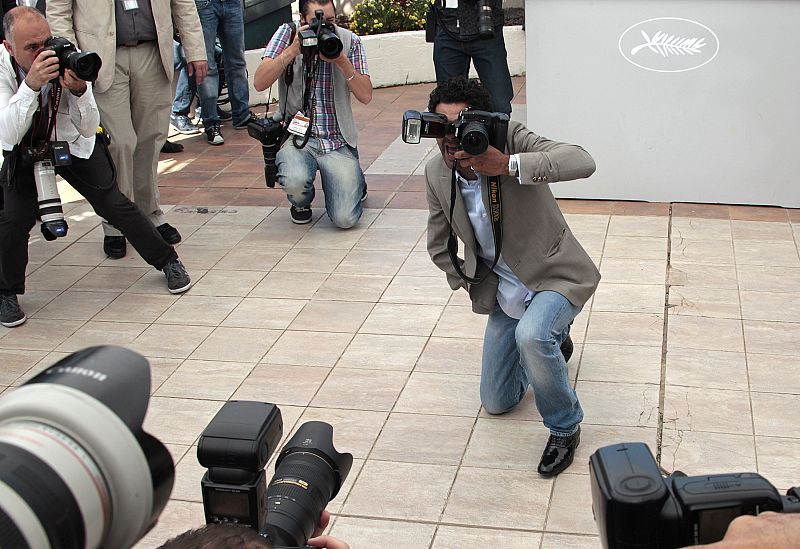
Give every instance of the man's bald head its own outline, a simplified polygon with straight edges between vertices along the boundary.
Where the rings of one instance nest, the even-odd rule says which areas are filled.
[[[33,19],[46,22],[44,15],[38,10],[32,7],[24,6],[18,6],[8,11],[3,18],[3,30],[6,40],[14,44],[13,29],[20,21],[25,21]]]

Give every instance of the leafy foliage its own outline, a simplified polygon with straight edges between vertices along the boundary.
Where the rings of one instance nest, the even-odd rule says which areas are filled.
[[[349,29],[357,35],[365,35],[424,29],[427,10],[431,0],[363,0],[355,8],[351,16]]]

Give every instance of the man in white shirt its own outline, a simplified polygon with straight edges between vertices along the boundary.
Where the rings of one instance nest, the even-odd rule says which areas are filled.
[[[30,7],[16,7],[4,16],[5,47],[0,52],[0,137],[4,158],[0,179],[5,205],[0,215],[0,324],[10,328],[24,323],[26,319],[16,296],[24,293],[30,231],[36,223],[37,199],[33,161],[52,160],[49,144],[55,141],[67,142],[72,164],[55,166],[55,171],[88,200],[96,212],[119,229],[148,263],[165,273],[170,293],[181,293],[189,289],[191,281],[172,246],[166,243],[154,226],[138,208],[120,192],[116,182],[116,173],[103,137],[97,134],[99,114],[89,83],[80,79],[68,68],[61,70],[58,56],[45,45],[52,36],[48,23],[40,12]]]

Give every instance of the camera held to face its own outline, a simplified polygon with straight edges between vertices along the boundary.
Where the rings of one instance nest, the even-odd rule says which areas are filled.
[[[315,55],[317,52],[324,57],[331,59],[338,57],[344,46],[336,33],[334,25],[325,21],[323,10],[316,10],[315,15],[309,23],[309,28],[300,31],[299,34],[301,49],[304,55]]]
[[[97,53],[91,52],[78,52],[76,46],[67,39],[62,37],[51,37],[45,44],[45,49],[50,49],[54,51],[59,61],[59,71],[63,77],[65,69],[69,68],[75,73],[77,77],[85,81],[94,81],[97,77],[102,64],[101,58]]]
[[[352,454],[338,452],[333,445],[333,430],[330,424],[314,421],[304,423],[282,449],[275,463],[275,474],[267,484],[264,467],[278,445],[283,433],[281,413],[275,405],[261,402],[231,401],[223,406],[202,434],[197,453],[199,463],[208,469],[201,482],[206,523],[232,524],[254,528],[276,546],[302,547],[313,532],[325,507],[338,493],[352,466]]]
[[[740,515],[756,515],[765,511],[800,513],[800,486],[791,489],[782,497],[771,483],[757,473],[745,473],[687,476],[678,471],[664,478],[647,445],[640,443],[623,443],[600,448],[590,458],[590,476],[592,495],[592,508],[604,549],[636,547],[642,549],[670,549],[690,545],[714,543],[722,539],[731,521]]]
[[[465,109],[456,121],[450,123],[444,114],[409,110],[403,114],[402,136],[405,143],[418,144],[421,138],[443,138],[449,134],[454,135],[462,150],[474,156],[484,153],[490,145],[504,152],[509,120],[509,116],[504,113]]]

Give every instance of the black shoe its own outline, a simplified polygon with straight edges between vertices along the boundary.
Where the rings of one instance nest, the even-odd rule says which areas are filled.
[[[565,362],[568,362],[574,351],[574,346],[569,334],[560,347],[561,352],[564,358]]]
[[[165,265],[162,270],[165,275],[169,292],[173,294],[183,293],[191,287],[192,283],[190,278],[185,268],[177,258]]]
[[[113,259],[119,259],[125,257],[126,253],[126,239],[122,236],[104,236],[103,249],[107,256]]]
[[[364,182],[363,190],[362,195],[360,200],[362,202],[366,201],[368,195],[367,186],[366,182]]]
[[[169,154],[181,152],[184,150],[184,146],[182,144],[176,143],[166,140],[164,144],[161,149],[161,152]]]
[[[3,326],[11,328],[22,324],[26,321],[26,317],[19,305],[17,296],[14,294],[5,294],[0,296],[0,322]]]
[[[229,120],[233,117],[232,116],[231,112],[223,110],[218,107],[217,109],[218,115],[219,120]]]
[[[244,121],[237,124],[235,122],[233,125],[234,129],[247,129],[248,123],[252,120],[256,120],[257,116],[251,111],[249,111],[247,116]]]
[[[165,242],[172,245],[176,244],[180,242],[182,238],[180,234],[176,228],[167,223],[162,224],[156,227],[156,228]]]
[[[312,212],[311,208],[295,208],[294,206],[290,206],[290,213],[292,222],[296,224],[306,224],[310,222],[312,218]]]
[[[576,449],[580,442],[580,425],[574,434],[567,436],[560,436],[550,435],[547,445],[543,453],[537,470],[541,476],[548,477],[556,476],[561,473],[572,463]]]
[[[216,145],[220,145],[224,144],[224,139],[221,133],[219,124],[213,124],[215,125],[207,126],[205,130],[209,144]]]

